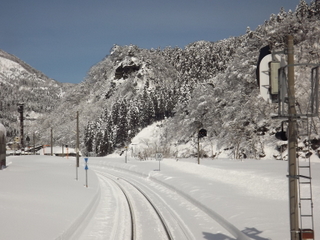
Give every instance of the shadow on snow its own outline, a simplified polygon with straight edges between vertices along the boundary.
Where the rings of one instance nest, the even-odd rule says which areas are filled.
[[[245,228],[247,229],[240,231],[242,232],[247,236],[252,239],[257,240],[269,240],[269,238],[264,238],[259,236],[257,236],[263,232],[261,231],[260,231],[255,228]],[[236,240],[236,238],[231,237],[221,233],[214,234],[206,232],[203,232],[204,238],[204,239],[211,240]]]

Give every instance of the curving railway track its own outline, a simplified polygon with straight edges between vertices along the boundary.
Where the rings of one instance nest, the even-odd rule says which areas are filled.
[[[167,224],[165,219],[156,205],[139,187],[132,183],[122,178],[109,174],[97,172],[98,176],[105,181],[109,181],[109,183],[113,184],[118,187],[121,192],[122,196],[125,200],[127,205],[127,210],[130,220],[127,225],[130,230],[130,236],[128,239],[136,240],[139,239],[147,239],[151,235],[155,237],[152,239],[165,239],[172,240],[174,239],[168,224]],[[123,227],[117,227],[118,231],[123,231]],[[119,236],[120,234],[114,234]],[[123,199],[119,201],[123,201]]]
[[[217,214],[210,209],[202,205],[195,199],[193,199],[177,189],[155,179],[147,175],[136,174],[133,172],[111,167],[106,168],[100,164],[92,167],[99,179],[101,187],[101,195],[100,206],[98,206],[95,216],[91,222],[91,229],[84,234],[80,240],[107,239],[124,239],[122,240],[137,239],[142,240],[146,239],[151,240],[182,239],[186,240],[197,239],[211,239],[211,232],[218,232],[217,236],[228,233],[221,229],[221,225],[238,240],[247,240],[248,238]]]

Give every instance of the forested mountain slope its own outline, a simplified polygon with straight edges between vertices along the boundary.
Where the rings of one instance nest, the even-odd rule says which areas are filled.
[[[225,153],[237,157],[264,157],[266,147],[278,149],[278,143],[274,136],[275,132],[280,129],[280,121],[271,119],[270,115],[277,111],[276,106],[265,102],[259,95],[259,90],[256,78],[256,67],[260,49],[268,44],[272,50],[284,50],[288,34],[293,35],[295,40],[295,57],[297,62],[319,63],[320,49],[319,41],[320,31],[320,13],[319,0],[309,4],[302,0],[294,12],[281,9],[278,14],[272,14],[269,19],[253,30],[248,27],[246,32],[241,36],[236,36],[216,42],[200,41],[192,43],[184,48],[142,49],[137,46],[114,46],[106,57],[89,70],[84,82],[71,86],[67,92],[60,84],[51,82],[41,89],[50,88],[51,93],[41,92],[43,98],[51,97],[40,102],[48,102],[46,115],[41,115],[37,122],[39,137],[43,143],[49,143],[49,129],[53,128],[55,144],[75,146],[76,112],[80,113],[81,148],[84,153],[92,152],[97,155],[105,155],[128,146],[136,134],[152,123],[157,123],[161,132],[156,143],[149,142],[143,151],[149,155],[160,149],[168,156],[188,156],[196,154],[197,131],[201,128],[208,130],[208,136],[202,139],[203,155],[214,156]],[[303,95],[303,87],[308,77],[304,70],[296,69],[297,80],[302,88],[297,90],[297,94]],[[314,142],[318,141],[319,118],[313,118]],[[25,99],[18,97],[26,83],[20,80],[20,90],[15,94],[19,101],[25,101]],[[32,104],[41,100],[31,99],[28,104]],[[6,84],[13,81],[6,75]],[[301,133],[306,129],[301,124]],[[301,136],[300,142],[305,141]]]
[[[49,78],[39,71],[33,68],[15,56],[0,50],[0,121],[3,123],[7,130],[7,136],[10,141],[15,137],[20,135],[19,118],[19,114],[17,110],[18,104],[23,103],[25,111],[25,119],[29,128],[28,130],[32,132],[39,127],[32,128],[38,122],[27,122],[30,121],[34,121],[40,117],[49,113],[57,106],[65,91],[67,89],[72,85],[68,84],[63,84]]]
[[[208,130],[208,136],[204,141],[203,145],[208,146],[204,151],[206,155],[212,156],[228,150],[235,157],[261,157],[265,156],[264,148],[269,144],[277,149],[276,140],[273,135],[280,127],[280,122],[276,120],[271,120],[270,115],[276,111],[275,106],[264,101],[259,97],[259,91],[256,78],[256,68],[259,51],[263,46],[269,45],[272,50],[284,50],[286,39],[289,34],[294,35],[297,61],[308,62],[319,62],[319,8],[315,2],[309,6],[305,1],[301,1],[295,12],[286,12],[282,8],[278,15],[272,14],[269,19],[255,30],[248,29],[244,35],[215,42],[200,41],[190,44],[183,49],[173,48],[150,50],[150,53],[161,56],[176,69],[177,75],[170,75],[176,84],[169,90],[175,95],[171,98],[166,100],[165,105],[174,106],[171,117],[163,124],[164,134],[162,144],[168,145],[165,148],[169,155],[175,154],[172,146],[181,146],[188,143],[196,144],[196,133],[200,126]],[[147,109],[145,107],[141,108],[134,101],[130,102],[125,97],[118,101],[109,104],[99,120],[89,123],[86,130],[85,143],[88,151],[103,154],[112,152],[115,147],[123,146],[131,137],[129,133],[136,132],[132,126],[133,122],[131,114],[138,109],[137,119],[142,119],[139,115]],[[147,86],[144,87],[146,96],[149,95],[152,100],[151,113],[149,123],[160,120],[155,112],[162,107],[159,103],[163,98],[155,95],[155,90]],[[297,68],[297,75],[303,77],[297,80],[303,82],[306,75],[302,75]],[[186,154],[195,154],[196,148],[189,151],[181,151]],[[128,58],[132,53],[121,50]],[[318,122],[314,120],[316,130]],[[113,51],[108,58],[112,59]],[[144,127],[139,123],[137,128]],[[135,57],[140,55],[137,50]],[[163,76],[162,81],[167,80]],[[156,151],[156,146],[152,151]]]

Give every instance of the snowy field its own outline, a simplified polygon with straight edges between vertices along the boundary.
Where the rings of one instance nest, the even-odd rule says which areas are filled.
[[[149,184],[166,202],[168,208],[172,208],[178,214],[186,214],[181,216],[183,224],[188,230],[190,239],[214,239],[218,240],[247,239],[263,240],[268,239],[289,239],[289,218],[287,168],[287,161],[265,160],[246,160],[242,161],[226,159],[200,159],[202,164],[198,165],[196,159],[165,159],[160,162],[154,160],[140,161],[129,156],[125,164],[125,157],[113,156],[101,158],[90,157],[88,163],[88,187],[86,187],[86,175],[83,158],[81,158],[81,165],[77,172],[75,166],[75,158],[63,158],[47,156],[11,156],[6,159],[8,167],[0,172],[0,224],[2,229],[0,235],[0,240],[15,239],[27,240],[44,239],[79,239],[83,240],[98,239],[126,239],[126,234],[116,237],[112,235],[114,223],[123,213],[119,210],[109,184],[103,177],[103,173],[110,173],[124,177],[135,177],[142,183]],[[314,213],[315,217],[315,235],[320,234],[320,161],[316,158],[312,163]],[[148,231],[141,226],[142,231]],[[153,235],[149,239],[155,239]]]

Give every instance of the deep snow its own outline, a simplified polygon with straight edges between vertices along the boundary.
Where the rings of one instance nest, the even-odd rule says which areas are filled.
[[[165,159],[160,162],[161,167],[159,172],[159,163],[153,159],[142,162],[129,156],[126,164],[124,156],[111,156],[103,158],[89,158],[88,165],[88,188],[85,187],[85,174],[83,157],[78,173],[78,181],[76,177],[75,158],[65,158],[46,156],[33,156],[11,156],[7,158],[8,167],[0,172],[0,221],[2,229],[0,239],[93,239],[108,239],[108,226],[113,221],[100,214],[110,214],[110,209],[101,209],[108,204],[108,190],[97,177],[94,171],[102,171],[115,170],[127,174],[133,173],[140,174],[143,178],[156,179],[174,188],[179,192],[204,207],[208,208],[216,213],[229,223],[244,233],[252,239],[289,239],[289,231],[287,165],[287,161],[265,160],[248,160],[242,161],[227,159],[201,159],[201,165],[197,164],[196,159]],[[320,164],[317,159],[312,164],[315,229],[316,237],[320,230]],[[214,224],[202,233],[204,239],[236,239],[228,231],[219,224]],[[206,225],[205,218],[199,214],[195,219]],[[193,223],[186,219],[186,224],[191,227]]]

